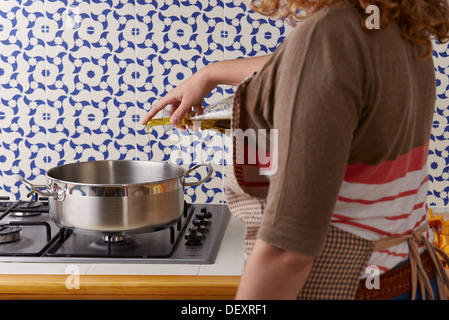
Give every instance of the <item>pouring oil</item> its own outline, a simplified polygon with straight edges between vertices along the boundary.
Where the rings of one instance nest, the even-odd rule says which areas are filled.
[[[231,116],[233,100],[234,96],[231,96],[225,99],[201,109],[200,111],[188,114],[177,123],[177,126],[194,126],[204,130],[208,130],[213,129],[218,131],[223,134],[225,134],[226,129],[230,129]],[[170,117],[163,116],[163,118],[156,119],[152,119],[146,124],[148,135],[150,131],[150,127],[163,125],[166,131],[174,127],[170,122]]]

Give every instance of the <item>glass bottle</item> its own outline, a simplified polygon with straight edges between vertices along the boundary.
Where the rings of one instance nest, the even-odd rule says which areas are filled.
[[[231,114],[234,96],[231,96],[218,102],[187,114],[178,122],[176,126],[193,126],[204,130],[213,129],[218,131],[224,134],[226,129],[230,129]],[[175,127],[175,126],[170,124],[170,110],[164,109],[162,118],[151,119],[146,125],[148,133],[152,126],[162,125],[165,131],[168,131]]]

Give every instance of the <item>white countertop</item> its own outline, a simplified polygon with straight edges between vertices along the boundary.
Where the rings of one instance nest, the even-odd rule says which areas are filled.
[[[185,264],[155,264],[85,263],[76,263],[72,264],[64,263],[54,263],[50,262],[46,263],[16,262],[0,262],[0,274],[43,274],[47,275],[58,274],[69,274],[76,270],[79,274],[92,275],[201,275],[238,276],[242,274],[244,263],[244,244],[243,240],[244,232],[244,225],[238,220],[235,217],[231,216],[230,220],[217,256],[214,264],[207,265]]]

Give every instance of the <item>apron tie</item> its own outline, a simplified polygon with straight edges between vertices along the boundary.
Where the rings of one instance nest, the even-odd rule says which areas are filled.
[[[410,251],[409,256],[411,271],[412,300],[416,299],[416,293],[418,282],[421,290],[421,295],[425,300],[425,291],[429,293],[431,299],[434,300],[434,295],[431,287],[429,278],[421,262],[419,251],[419,245],[424,245],[429,253],[432,262],[432,266],[435,272],[438,290],[441,298],[447,300],[448,296],[444,288],[444,284],[449,285],[449,279],[444,267],[438,255],[439,253],[448,265],[449,263],[449,257],[439,248],[430,243],[426,236],[422,234],[428,230],[428,224],[426,224],[417,230],[412,230],[410,234],[385,238],[375,241],[374,250],[372,251],[377,251],[385,249],[398,244],[404,241],[407,241]]]

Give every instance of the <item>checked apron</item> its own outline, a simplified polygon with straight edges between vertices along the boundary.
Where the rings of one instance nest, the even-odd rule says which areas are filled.
[[[415,299],[416,289],[419,285],[423,298],[426,290],[433,299],[433,294],[430,286],[429,275],[435,275],[437,280],[438,288],[441,299],[447,299],[445,287],[449,282],[446,272],[437,252],[449,265],[449,258],[438,248],[431,244],[423,234],[429,228],[426,224],[424,227],[407,235],[372,241],[364,239],[330,225],[322,254],[315,258],[310,274],[302,290],[298,294],[298,299],[319,300],[330,299],[334,300],[367,299],[388,299],[405,291],[412,291],[412,299]],[[231,213],[245,224],[245,259],[249,256],[255,243],[258,231],[262,221],[266,200],[252,196],[245,191],[243,185],[243,176],[244,164],[236,163],[236,159],[242,159],[240,152],[244,152],[243,146],[238,145],[239,141],[233,138],[233,162],[227,164],[226,171],[225,187],[227,202]],[[380,276],[380,289],[367,290],[365,282],[361,277],[365,272],[369,259],[374,251],[385,249],[407,240],[410,250],[410,262],[398,272],[393,269]],[[246,88],[252,77],[250,76],[241,83],[236,92],[232,110],[231,129],[239,129],[240,119],[240,113],[246,92]],[[428,267],[424,268],[418,250],[419,245],[426,246],[425,256]],[[400,284],[396,279],[403,279]]]

